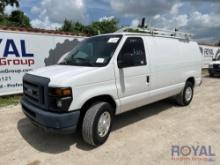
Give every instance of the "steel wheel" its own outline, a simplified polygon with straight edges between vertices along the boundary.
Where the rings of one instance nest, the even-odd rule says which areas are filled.
[[[101,138],[102,137],[106,136],[110,128],[111,122],[111,117],[110,113],[106,111],[106,112],[103,113],[100,117],[98,123],[98,134]]]
[[[192,94],[193,92],[191,87],[187,87],[185,93],[185,99],[188,103],[191,99],[192,97]]]

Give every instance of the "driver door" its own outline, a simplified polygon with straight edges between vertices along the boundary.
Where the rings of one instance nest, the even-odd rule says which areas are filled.
[[[147,98],[149,95],[148,91],[150,90],[150,76],[149,65],[147,59],[147,52],[145,46],[144,41],[142,37],[127,37],[127,38],[124,43],[118,55],[117,62],[119,67],[116,67],[116,84],[118,91],[118,95],[120,99],[121,108],[120,111],[121,113],[134,108],[139,107],[146,104]]]

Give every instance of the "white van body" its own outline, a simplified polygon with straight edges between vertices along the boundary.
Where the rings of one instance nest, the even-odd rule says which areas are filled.
[[[201,74],[202,60],[198,44],[192,41],[177,39],[169,37],[161,37],[144,34],[123,32],[123,33],[106,34],[109,35],[121,35],[122,37],[111,59],[107,65],[103,67],[93,67],[62,65],[56,65],[35,70],[29,73],[30,75],[48,78],[50,81],[48,86],[56,88],[59,87],[70,87],[72,90],[72,101],[68,109],[69,112],[78,111],[91,99],[99,97],[105,97],[112,98],[115,104],[115,114],[126,112],[135,108],[177,95],[183,90],[187,80],[193,81],[193,86],[198,86],[201,82]],[[143,40],[146,58],[146,65],[123,68],[119,68],[117,61],[118,55],[127,39],[131,37],[139,38]]]
[[[201,83],[201,57],[197,43],[192,41],[187,42],[176,39],[160,37],[144,36],[137,34],[124,33],[123,36],[124,36],[113,57],[109,64],[105,67],[101,68],[70,66],[64,66],[56,65],[39,69],[29,73],[38,76],[50,78],[50,87],[71,87],[73,91],[73,101],[69,109],[69,111],[80,109],[86,101],[94,97],[102,95],[109,95],[114,99],[117,105],[116,113],[118,114],[169,97],[179,93],[183,88],[187,79],[193,77],[197,86]],[[119,69],[117,63],[117,55],[121,49],[125,41],[129,37],[140,37],[143,39],[146,52],[147,66]],[[146,77],[150,75],[150,83],[146,83]]]

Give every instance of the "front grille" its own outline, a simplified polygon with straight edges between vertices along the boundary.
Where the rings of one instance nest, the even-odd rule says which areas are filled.
[[[32,103],[33,104],[44,109],[47,109],[48,105],[47,97],[48,95],[48,85],[50,80],[46,78],[41,77],[28,74],[26,74],[23,78],[23,91],[25,99]]]
[[[214,64],[213,67],[215,69],[220,69],[220,64]]]
[[[23,91],[25,96],[34,101],[40,103],[44,103],[44,95],[41,96],[40,94],[43,93],[43,87],[40,86],[31,82],[24,81],[23,84]]]

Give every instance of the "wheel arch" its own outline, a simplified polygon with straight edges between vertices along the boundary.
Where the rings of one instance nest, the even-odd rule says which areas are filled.
[[[191,82],[194,88],[195,84],[195,78],[194,77],[190,77],[185,81],[187,82]]]
[[[112,106],[114,110],[113,114],[117,113],[116,112],[117,105],[115,101],[112,96],[108,95],[100,95],[93,97],[89,99],[85,102],[81,108],[80,113],[80,120],[81,122],[86,112],[90,106],[96,102],[102,101],[107,102],[112,105]]]

